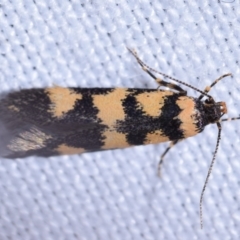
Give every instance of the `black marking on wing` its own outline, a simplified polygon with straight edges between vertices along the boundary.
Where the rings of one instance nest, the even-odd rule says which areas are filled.
[[[125,120],[117,122],[117,131],[127,134],[127,140],[130,145],[141,145],[145,142],[147,134],[153,132],[157,130],[161,130],[170,140],[175,140],[184,138],[183,132],[180,127],[181,121],[174,117],[177,117],[181,111],[176,102],[180,95],[176,94],[164,97],[164,105],[161,110],[161,115],[157,117],[149,116],[140,108],[136,99],[137,95],[147,91],[146,89],[135,89],[131,90],[131,94],[129,94],[123,102],[124,109],[126,116]],[[148,90],[149,92],[155,90]]]
[[[9,158],[20,158],[34,155],[41,156],[49,156],[58,155],[58,152],[55,150],[59,145],[64,144],[71,147],[82,148],[88,151],[100,150],[104,144],[102,134],[107,127],[101,123],[101,120],[97,118],[98,109],[94,106],[92,96],[94,94],[106,94],[112,91],[114,89],[100,89],[96,88],[92,89],[72,88],[76,93],[82,93],[82,100],[76,100],[74,107],[66,113],[63,117],[59,118],[54,117],[51,112],[51,101],[44,89],[35,89],[23,90],[9,94],[4,98],[0,100],[0,155]],[[31,132],[33,128],[51,137],[44,140],[44,146],[39,149],[24,151],[26,150],[14,152],[9,149],[9,144],[16,138],[21,139],[24,132]]]

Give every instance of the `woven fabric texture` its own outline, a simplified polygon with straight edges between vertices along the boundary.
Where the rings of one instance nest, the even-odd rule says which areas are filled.
[[[76,240],[124,240],[225,239],[239,239],[240,231],[240,174],[240,133],[239,129],[240,121],[223,123],[222,137],[215,165],[205,193],[203,207],[203,217],[204,229],[200,230],[199,211],[200,195],[213,154],[217,138],[217,127],[213,125],[207,127],[203,133],[179,143],[166,155],[161,178],[157,177],[157,167],[160,156],[169,144],[164,144],[134,147],[127,149],[48,158],[31,157],[17,160],[0,159],[0,240],[7,240]],[[229,72],[234,75],[225,79],[210,91],[217,101],[227,101],[228,117],[239,116],[240,110],[240,46],[240,1],[183,1],[179,0],[167,1],[126,0],[120,1],[43,0],[39,1],[27,0],[0,0],[0,89],[1,93],[27,88],[52,86],[56,85],[68,87],[123,87],[156,88],[156,84],[139,66],[126,47],[134,48],[142,59],[152,67],[198,88],[203,89],[221,75]],[[200,96],[197,92],[184,87],[192,97]]]

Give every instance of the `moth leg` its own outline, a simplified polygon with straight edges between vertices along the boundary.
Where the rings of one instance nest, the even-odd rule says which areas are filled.
[[[167,87],[178,92],[180,94],[185,96],[186,94],[187,96],[187,91],[183,90],[181,87],[176,84],[165,81],[160,78],[157,78],[150,70],[155,71],[146,65],[138,56],[136,51],[128,48],[128,49],[133,55],[136,59],[137,61],[144,71],[148,73],[159,85],[160,86]],[[173,78],[165,74],[161,73],[161,75],[170,79],[174,80]]]
[[[165,87],[167,87],[178,92],[180,94],[184,96],[188,95],[187,94],[187,91],[183,90],[179,85],[165,81],[160,78],[158,78],[148,69],[144,66],[142,66],[142,69],[150,75],[159,85],[159,87],[158,88],[162,86]]]
[[[231,76],[233,75],[230,73],[226,73],[228,74],[225,74],[216,79],[210,86],[208,86],[204,89],[204,93],[206,93],[207,94],[215,84],[216,84],[221,80],[226,77]],[[198,99],[201,100],[204,96],[204,94],[201,94]]]
[[[158,176],[161,177],[161,169],[163,162],[165,156],[172,147],[177,144],[180,140],[173,140],[175,141],[171,141],[169,147],[167,147],[161,156],[160,160],[158,164]]]

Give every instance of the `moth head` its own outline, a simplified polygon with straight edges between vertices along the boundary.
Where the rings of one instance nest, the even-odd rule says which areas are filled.
[[[204,105],[207,121],[209,123],[214,123],[219,122],[220,118],[225,114],[227,113],[227,107],[225,102],[216,102],[212,99],[209,99],[209,98],[204,101]]]

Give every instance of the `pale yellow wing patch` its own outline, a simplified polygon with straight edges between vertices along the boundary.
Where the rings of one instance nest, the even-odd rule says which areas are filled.
[[[75,93],[72,89],[59,87],[55,87],[53,88],[48,88],[45,90],[51,101],[51,110],[50,110],[54,117],[62,117],[64,114],[73,109],[75,104],[77,100],[81,100],[82,99],[82,95],[78,93]]]
[[[198,110],[196,108],[195,103],[192,98],[186,96],[178,98],[180,99],[176,102],[180,109],[182,110],[178,116],[178,119],[180,119],[182,123],[180,126],[181,130],[183,130],[184,138],[190,137],[196,135],[198,132],[196,126],[195,118]]]
[[[113,149],[129,147],[130,146],[128,142],[127,143],[126,135],[124,133],[112,132],[108,130],[104,132],[103,135],[105,137],[104,142],[104,146],[102,146],[102,149]]]
[[[173,92],[169,91],[157,91],[157,90],[154,92],[144,92],[136,96],[136,99],[138,103],[140,108],[148,115],[152,117],[159,117],[161,114],[161,110],[164,105],[164,97],[167,96],[173,95]]]
[[[82,153],[86,151],[84,148],[77,148],[69,146],[66,145],[66,144],[62,144],[60,145],[55,149],[54,150],[58,152],[61,155],[69,155],[78,154]]]
[[[97,115],[97,117],[101,119],[103,124],[107,125],[108,126],[113,126],[117,120],[123,120],[125,119],[125,115],[124,110],[122,104],[122,100],[125,99],[125,98],[127,94],[126,89],[115,89],[111,92],[104,95],[93,95],[93,102],[95,107],[100,110]]]

